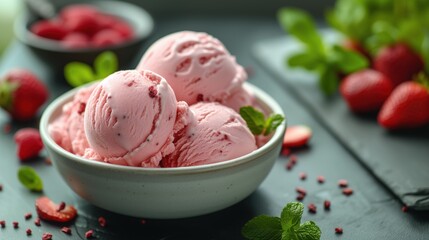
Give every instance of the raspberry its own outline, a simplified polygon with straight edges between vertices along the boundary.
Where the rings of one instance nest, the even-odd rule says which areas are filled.
[[[53,40],[61,40],[67,35],[68,31],[62,26],[60,22],[51,20],[43,20],[35,23],[31,26],[30,31],[36,35],[37,35],[41,37],[46,38]]]
[[[20,160],[23,161],[36,157],[40,152],[43,148],[43,143],[41,139],[40,134],[38,130],[33,128],[23,128],[15,133],[14,138],[15,141],[17,145],[17,154]]]

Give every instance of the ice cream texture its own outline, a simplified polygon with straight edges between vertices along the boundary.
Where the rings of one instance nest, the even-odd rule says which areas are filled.
[[[217,39],[207,33],[188,31],[183,31],[171,34],[164,37],[155,42],[145,53],[137,67],[138,70],[145,69],[151,70],[161,75],[166,79],[173,89],[178,101],[185,101],[190,105],[194,104],[200,101],[219,102],[238,111],[241,104],[250,105],[254,102],[254,98],[252,94],[242,90],[242,84],[247,80],[247,74],[243,67],[237,63],[235,57],[231,55],[222,43]],[[241,96],[238,103],[236,104],[234,96],[238,91]]]

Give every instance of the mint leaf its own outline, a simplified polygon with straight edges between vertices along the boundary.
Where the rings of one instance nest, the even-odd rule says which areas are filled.
[[[348,50],[345,49],[337,45],[334,45],[332,49],[331,54],[328,54],[328,61],[329,61],[336,66],[343,73],[348,74],[365,68],[368,67],[369,63],[366,57],[365,57],[358,53]]]
[[[319,86],[322,91],[325,95],[331,95],[335,93],[338,87],[339,83],[339,78],[337,72],[334,68],[328,65],[324,67],[321,71],[319,82]]]
[[[283,122],[285,118],[282,115],[278,114],[273,114],[275,115],[271,115],[265,122],[264,127],[265,131],[264,132],[264,136],[268,136],[269,135]]]
[[[293,67],[301,67],[310,71],[312,71],[318,69],[322,63],[326,62],[326,61],[323,56],[316,54],[313,51],[307,50],[306,51],[298,53],[289,57],[286,59],[287,63],[288,66]]]
[[[67,81],[71,86],[76,87],[87,83],[96,80],[96,78],[90,66],[84,63],[76,62],[70,62],[65,66],[64,70],[64,74]]]
[[[22,167],[18,170],[18,178],[21,183],[28,189],[34,191],[42,191],[43,189],[43,183],[41,179],[33,168],[26,166]]]
[[[300,240],[293,230],[294,229],[286,229],[288,230],[283,230],[282,235],[282,240]]]
[[[243,226],[242,230],[242,234],[246,239],[253,240],[282,240],[282,228],[280,222],[280,218],[263,215],[256,217],[252,219]]]
[[[295,202],[291,202],[286,205],[283,210],[281,214],[281,221],[282,229],[285,230],[292,228],[293,229],[297,228],[299,226],[304,209],[304,207],[302,203]]]
[[[319,227],[312,221],[308,221],[299,226],[299,227],[295,232],[298,239],[303,240],[319,240],[321,236],[321,231]]]
[[[118,70],[118,61],[116,56],[113,52],[109,51],[106,51],[97,56],[95,60],[94,61],[94,67],[97,79],[104,79],[104,78]]]
[[[252,133],[255,135],[259,135],[263,132],[265,124],[265,117],[263,113],[250,106],[246,106],[240,108],[239,112],[242,118],[246,121],[247,125]]]
[[[313,20],[310,15],[303,11],[298,9],[290,8],[282,8],[278,11],[278,15],[277,15],[279,22],[284,29],[285,30],[305,44],[306,47],[317,53],[324,53],[324,47],[323,42],[321,37],[317,31]]]

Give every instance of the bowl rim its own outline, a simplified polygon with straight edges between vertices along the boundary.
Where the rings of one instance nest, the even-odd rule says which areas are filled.
[[[40,37],[32,33],[27,26],[30,23],[31,13],[27,11],[23,11],[16,19],[13,27],[16,38],[21,42],[26,44],[32,47],[48,51],[62,53],[95,53],[108,50],[113,50],[123,48],[134,44],[150,36],[153,31],[155,23],[153,18],[149,12],[143,8],[132,3],[114,0],[108,0],[100,1],[89,0],[85,1],[80,1],[56,6],[59,7],[64,7],[69,5],[82,4],[93,5],[102,9],[105,5],[124,7],[138,13],[139,15],[139,19],[144,19],[144,21],[139,21],[137,30],[135,22],[129,22],[126,18],[126,20],[133,28],[135,35],[134,37],[122,43],[104,47],[95,48],[91,47],[79,48],[68,48],[62,47],[58,41]],[[119,14],[116,12],[108,12],[108,13],[118,17],[123,18],[124,14]]]
[[[191,174],[196,173],[215,171],[229,168],[256,160],[260,157],[276,148],[277,144],[282,141],[287,123],[286,117],[280,105],[274,99],[261,89],[251,83],[245,82],[243,86],[253,92],[258,102],[275,113],[285,116],[285,119],[278,127],[267,143],[252,152],[237,158],[232,159],[216,163],[194,166],[163,168],[149,168],[130,166],[125,166],[102,162],[81,157],[67,151],[57,144],[48,133],[48,125],[52,120],[52,115],[58,108],[63,106],[66,102],[70,101],[75,93],[80,89],[96,83],[87,84],[70,90],[58,97],[47,106],[43,113],[40,121],[39,130],[43,141],[46,147],[65,158],[78,164],[84,165],[87,167],[97,168],[105,170],[113,170],[126,173],[162,175],[166,174],[171,175]],[[52,160],[55,164],[56,159]]]

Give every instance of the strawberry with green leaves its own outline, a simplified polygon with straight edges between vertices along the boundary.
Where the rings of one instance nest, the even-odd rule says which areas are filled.
[[[383,74],[377,71],[370,69],[366,69],[350,74],[344,78],[340,86],[340,92],[343,98],[346,102],[350,110],[357,113],[366,113],[378,111],[389,96],[393,89],[393,85],[390,80]]]
[[[378,116],[378,123],[385,128],[390,130],[416,128],[424,126],[429,124],[429,84],[427,80],[421,78],[417,81],[411,81],[405,82],[396,87],[384,104],[381,109]]]
[[[45,103],[48,98],[48,91],[45,85],[39,80],[37,76],[28,70],[22,69],[12,69],[0,81],[0,106],[10,114],[13,119],[20,121],[24,121],[32,119],[37,113],[40,107]]]

